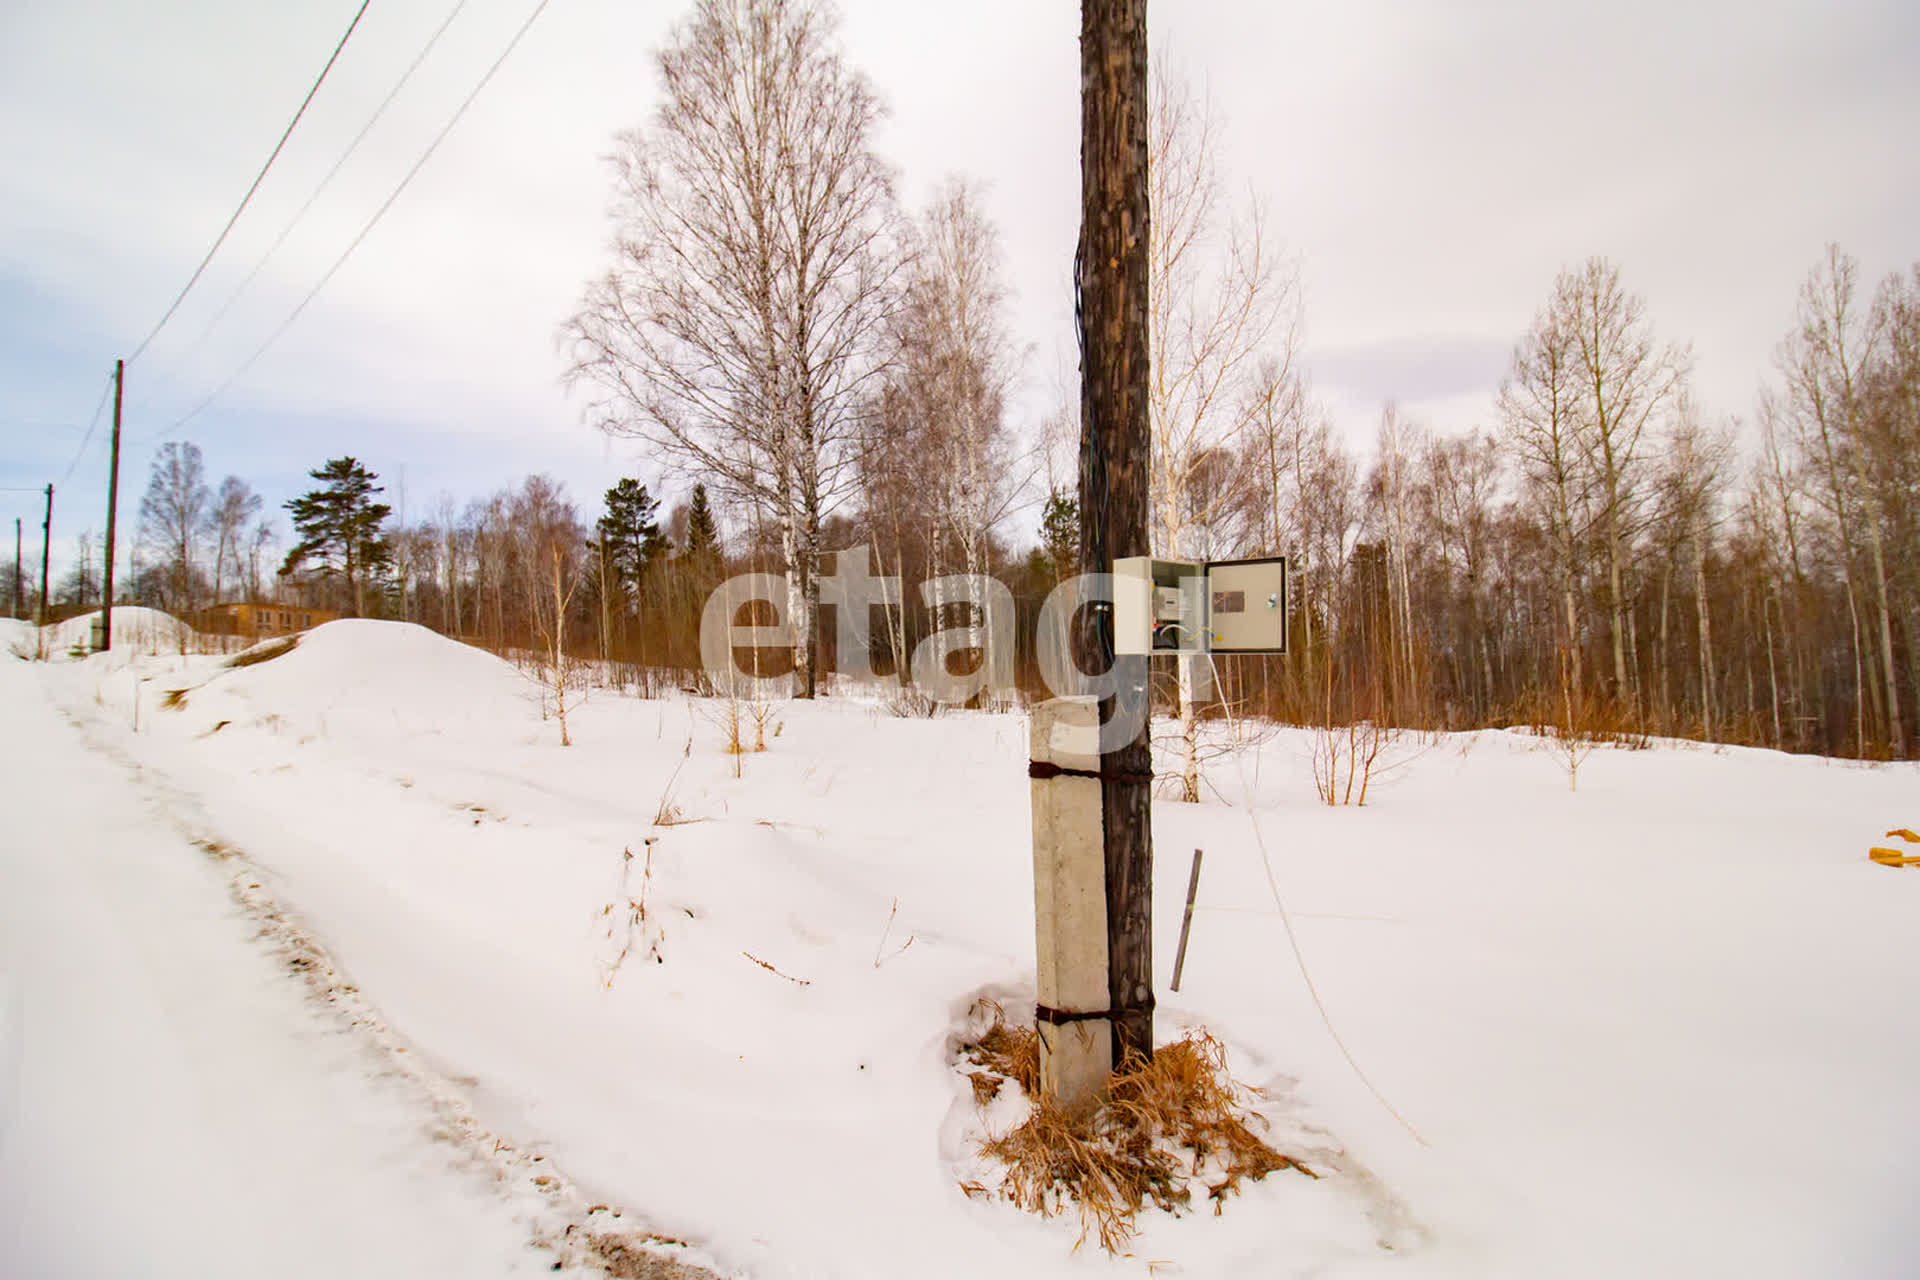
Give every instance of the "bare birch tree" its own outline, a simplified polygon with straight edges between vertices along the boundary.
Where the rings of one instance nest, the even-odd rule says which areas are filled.
[[[1390,710],[1403,724],[1410,713],[1418,714],[1419,684],[1410,563],[1414,554],[1411,521],[1415,482],[1410,474],[1426,451],[1426,434],[1405,419],[1395,403],[1389,402],[1383,409],[1377,436],[1377,459],[1373,485],[1387,552],[1390,643],[1384,648],[1389,662],[1388,687],[1393,695]]]
[[[1730,431],[1703,423],[1690,397],[1681,396],[1667,449],[1659,464],[1655,481],[1654,521],[1662,550],[1661,585],[1658,614],[1658,694],[1663,721],[1672,705],[1672,667],[1669,642],[1672,578],[1680,567],[1680,550],[1685,547],[1691,561],[1695,618],[1700,737],[1710,740],[1714,735],[1716,690],[1709,567],[1713,545],[1712,532],[1719,519],[1723,494],[1733,455]]]
[[[1218,164],[1220,123],[1207,102],[1162,58],[1153,67],[1149,116],[1149,259],[1151,488],[1150,536],[1156,555],[1197,560],[1221,554],[1219,540],[1230,512],[1246,501],[1238,485],[1251,477],[1230,462],[1265,401],[1257,392],[1263,359],[1290,366],[1298,330],[1299,298],[1297,265],[1280,257],[1269,237],[1263,210],[1252,199],[1236,214],[1223,201]],[[1181,727],[1183,799],[1198,800],[1198,716],[1203,669],[1208,659],[1203,655],[1176,659]]]
[[[947,534],[958,547],[964,573],[986,573],[987,539],[1011,507],[1021,477],[1015,474],[1014,445],[1005,421],[1006,402],[1018,365],[1018,353],[1006,327],[1004,310],[1007,296],[1001,273],[998,231],[983,212],[979,190],[954,178],[942,187],[922,219],[905,310],[913,319],[921,342],[909,344],[928,362],[921,410],[937,432],[931,442],[943,479],[939,501]]]
[[[936,582],[949,573],[987,574],[990,538],[1019,495],[1015,443],[1004,419],[1019,355],[1006,329],[998,233],[983,211],[979,191],[956,177],[942,185],[917,224],[909,246],[900,301],[889,323],[889,363],[883,412],[870,419],[876,427],[897,437],[893,442],[876,441],[875,458],[905,471],[921,513],[928,556],[928,573]],[[987,639],[976,611],[966,622],[972,647],[983,647]],[[951,603],[941,595],[932,602],[937,613]],[[881,487],[868,477],[869,494]]]
[[[1576,272],[1563,272],[1556,286],[1556,305],[1570,333],[1576,380],[1580,444],[1597,487],[1599,552],[1606,577],[1615,698],[1635,703],[1638,692],[1628,660],[1629,614],[1627,573],[1630,547],[1645,496],[1646,461],[1657,442],[1650,438],[1685,381],[1689,357],[1684,347],[1656,344],[1641,296],[1624,291],[1617,267],[1601,258],[1591,258]]]
[[[1563,678],[1569,696],[1583,687],[1581,656],[1583,636],[1578,604],[1581,569],[1580,549],[1590,523],[1590,484],[1579,443],[1576,403],[1579,392],[1570,317],[1564,314],[1555,296],[1515,348],[1508,375],[1500,387],[1498,403],[1507,442],[1518,462],[1524,499],[1548,533],[1553,552],[1564,634],[1561,648],[1570,656]]]
[[[1282,257],[1271,242],[1263,209],[1252,199],[1235,212],[1223,201],[1218,164],[1220,122],[1206,101],[1162,59],[1154,67],[1150,116],[1150,304],[1153,539],[1157,554],[1199,558],[1212,553],[1227,496],[1205,482],[1205,471],[1215,451],[1236,448],[1264,402],[1257,392],[1263,382],[1285,387],[1292,368],[1299,324],[1298,265]]]
[[[1877,503],[1887,529],[1888,595],[1896,602],[1891,610],[1902,623],[1908,660],[1909,682],[1916,718],[1920,718],[1920,262],[1904,275],[1896,272],[1885,278],[1874,300],[1882,337],[1881,352],[1868,373],[1865,441],[1874,461],[1866,468],[1877,492]]]
[[[161,556],[166,582],[165,608],[184,619],[194,608],[201,582],[199,562],[210,516],[210,495],[206,484],[202,454],[197,444],[168,441],[160,446],[152,462],[149,483],[139,507],[139,541]]]
[[[1489,625],[1494,613],[1490,587],[1493,542],[1497,525],[1497,501],[1502,488],[1503,463],[1497,439],[1477,432],[1463,437],[1430,439],[1427,449],[1424,523],[1439,559],[1458,586],[1458,610],[1463,641],[1457,648],[1455,693],[1466,705],[1491,707],[1495,696],[1494,654],[1497,643]]]
[[[226,571],[231,566],[235,581],[243,576],[243,544],[247,525],[257,519],[264,501],[245,481],[230,474],[221,483],[212,501],[210,524],[214,539],[212,602],[221,603],[223,585],[227,582]]]
[[[570,745],[567,696],[572,666],[566,647],[572,601],[587,571],[587,538],[563,486],[547,475],[531,475],[511,495],[502,495],[510,541],[510,557],[532,638],[538,641],[542,682],[560,726],[563,746]]]
[[[1787,384],[1787,406],[1801,449],[1822,481],[1816,493],[1835,524],[1853,634],[1859,746],[1864,753],[1869,714],[1886,728],[1886,740],[1898,755],[1906,751],[1896,676],[1882,513],[1868,469],[1872,451],[1867,432],[1865,399],[1869,367],[1878,355],[1887,314],[1857,299],[1857,262],[1836,245],[1829,245],[1825,256],[1801,289],[1796,329],[1783,344],[1778,359]],[[1880,662],[1865,658],[1859,582],[1861,542],[1865,541],[1865,574],[1872,592]]]
[[[891,177],[870,146],[882,109],[867,79],[842,59],[831,13],[804,0],[702,0],[655,59],[664,97],[649,128],[623,133],[617,140],[614,264],[588,288],[582,307],[566,327],[574,381],[593,390],[592,420],[609,434],[646,436],[686,471],[710,478],[777,524],[787,564],[799,694],[812,697],[815,683],[816,564],[822,520],[849,491],[858,398],[876,366],[874,347],[888,295],[892,260],[884,243],[892,213]]]
[[[248,602],[261,602],[267,598],[264,570],[272,558],[271,550],[279,541],[278,534],[269,519],[259,519],[247,539],[246,554],[246,589]]]

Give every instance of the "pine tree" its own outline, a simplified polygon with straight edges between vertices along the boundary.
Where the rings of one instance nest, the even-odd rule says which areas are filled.
[[[605,493],[606,513],[596,522],[596,530],[617,580],[628,589],[636,591],[648,567],[669,545],[655,518],[660,502],[648,494],[647,486],[627,477]]]
[[[351,457],[342,457],[308,474],[322,486],[285,504],[299,540],[288,553],[280,573],[290,577],[309,561],[318,561],[322,575],[344,574],[347,599],[356,616],[364,613],[366,581],[391,564],[391,549],[380,528],[392,509],[372,499],[384,489],[373,482],[379,478]]]
[[[1041,529],[1041,547],[1051,567],[1056,581],[1065,579],[1078,564],[1080,531],[1078,503],[1074,495],[1063,489],[1056,488],[1051,491],[1043,510]]]
[[[696,484],[691,495],[687,522],[686,545],[682,554],[689,559],[716,560],[719,554],[717,525],[712,513],[704,484]]]

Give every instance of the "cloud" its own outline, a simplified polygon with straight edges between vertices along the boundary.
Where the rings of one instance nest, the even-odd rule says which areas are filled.
[[[1794,288],[1830,238],[1856,252],[1869,279],[1920,256],[1910,212],[1920,206],[1920,167],[1904,163],[1920,113],[1920,7],[1894,0],[1704,5],[1375,0],[1316,6],[1187,0],[1154,7],[1152,41],[1201,78],[1225,122],[1221,158],[1228,185],[1257,196],[1304,272],[1308,364],[1348,429],[1369,438],[1383,397],[1441,424],[1484,417],[1503,362],[1562,268],[1598,252],[1617,261],[1663,337],[1692,341],[1706,411],[1744,411],[1792,314]],[[193,428],[215,467],[293,476],[341,445],[387,442],[418,490],[509,483],[548,460],[583,499],[644,450],[609,457],[560,390],[553,334],[604,257],[607,178],[600,159],[615,129],[645,122],[656,92],[649,54],[688,4],[555,3],[408,191],[283,341]],[[176,292],[230,211],[356,7],[353,0],[287,6],[227,0],[10,0],[0,18],[0,321],[9,394],[32,420],[85,421],[114,357],[128,353]],[[1014,334],[1034,351],[1015,411],[1024,427],[1052,408],[1052,367],[1072,353],[1069,269],[1078,220],[1078,30],[1074,5],[979,0],[963,16],[890,0],[842,0],[846,48],[892,105],[880,139],[912,204],[950,171],[980,178],[1005,242]],[[530,9],[532,0],[475,0],[274,263],[203,346],[191,340],[301,202],[452,5],[375,5],[229,244],[132,380],[144,432],[221,384],[296,304],[399,180]],[[3,426],[7,468],[63,467],[71,448]],[[81,488],[81,510],[105,505]]]
[[[1311,350],[1306,354],[1317,388],[1336,390],[1354,399],[1424,401],[1478,394],[1490,399],[1506,369],[1514,341],[1509,338],[1454,335],[1399,337],[1346,346]]]

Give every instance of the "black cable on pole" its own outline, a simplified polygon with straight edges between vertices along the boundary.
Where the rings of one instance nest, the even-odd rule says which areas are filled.
[[[177,364],[186,361],[204,342],[277,252],[379,121],[469,1],[457,0],[455,4],[391,89],[299,209],[283,227],[276,238],[243,279],[232,291],[198,335],[176,358]]]
[[[371,0],[362,0],[358,10],[277,143],[223,229],[165,313],[125,362],[130,364],[140,356],[176,312],[223,243],[254,195],[338,58],[369,5]]]
[[[206,409],[252,367],[287,331],[357,249],[420,171],[512,53],[551,1],[540,0],[486,72],[398,184],[327,271],[279,326],[230,376],[196,406],[157,435],[138,442],[141,446],[170,436]]]

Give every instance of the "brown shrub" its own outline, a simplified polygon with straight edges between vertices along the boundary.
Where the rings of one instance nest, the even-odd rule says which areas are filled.
[[[1240,1104],[1251,1091],[1233,1081],[1227,1070],[1224,1044],[1202,1030],[1157,1049],[1150,1060],[1133,1058],[1110,1076],[1104,1096],[1092,1105],[1069,1109],[1038,1093],[1038,1041],[1034,1029],[1008,1027],[999,1005],[981,1002],[990,1020],[987,1029],[962,1048],[963,1055],[982,1071],[969,1072],[976,1102],[983,1105],[998,1095],[1003,1080],[1013,1080],[1034,1103],[1025,1122],[982,1146],[982,1153],[1006,1166],[1000,1193],[1024,1209],[1047,1216],[1078,1206],[1082,1243],[1091,1230],[1108,1253],[1118,1253],[1137,1230],[1137,1215],[1148,1203],[1175,1214],[1191,1206],[1191,1180],[1200,1179],[1217,1214],[1241,1184],[1287,1168],[1317,1178],[1309,1168],[1272,1147],[1249,1126],[1264,1121]]]

